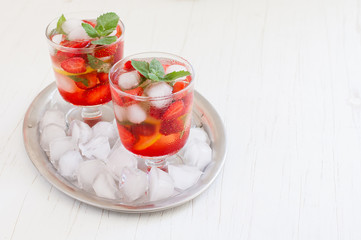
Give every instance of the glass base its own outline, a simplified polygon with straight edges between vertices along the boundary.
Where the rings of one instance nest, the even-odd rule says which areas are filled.
[[[180,154],[177,153],[173,155],[169,155],[158,157],[145,157],[137,155],[134,156],[136,156],[144,161],[145,166],[148,172],[150,171],[152,167],[156,167],[159,168],[164,171],[168,172],[168,164],[183,164],[183,159]]]
[[[86,123],[91,127],[100,121],[106,121],[110,122],[114,120],[114,114],[113,110],[110,106],[106,105],[101,105],[97,106],[93,106],[75,107],[69,110],[67,114],[66,115],[66,122],[68,126],[69,126],[72,121],[75,120],[79,120]]]

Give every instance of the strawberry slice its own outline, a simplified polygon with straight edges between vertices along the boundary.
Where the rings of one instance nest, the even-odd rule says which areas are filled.
[[[142,95],[144,90],[143,89],[142,87],[137,87],[137,88],[126,90],[124,90],[124,92],[129,94],[137,96],[141,96]]]
[[[118,125],[118,130],[120,138],[123,144],[126,148],[130,148],[131,147],[135,144],[136,140],[136,139],[129,130],[125,127],[119,124]]]
[[[97,75],[98,78],[101,83],[107,83],[108,81],[108,73],[101,72],[100,71]]]
[[[80,57],[74,57],[66,60],[61,63],[61,67],[67,72],[72,73],[81,73],[86,72],[86,63],[84,59]]]
[[[176,118],[182,115],[184,112],[185,107],[183,101],[181,100],[179,100],[171,104],[168,108],[164,113],[162,117],[163,120],[171,120]]]
[[[116,51],[118,46],[117,44],[112,44],[114,45],[111,45],[97,49],[94,52],[94,57],[98,58],[107,57],[115,54]]]
[[[83,22],[89,24],[93,27],[97,26],[96,25],[96,23],[88,20],[82,20]]]
[[[91,41],[90,40],[82,41],[73,41],[65,40],[60,43],[60,45],[61,45],[65,47],[74,48],[85,48],[89,46]]]
[[[112,87],[110,88],[111,90],[111,94],[113,103],[118,105],[120,106],[124,106],[124,104],[122,98],[117,91],[118,90],[114,90],[116,89]]]
[[[175,93],[185,88],[188,84],[187,82],[179,81],[180,82],[176,82],[173,87],[173,91],[171,92]]]
[[[144,90],[143,89],[142,87],[137,87],[137,88],[126,90],[124,90],[124,92],[135,96],[140,96],[142,95]],[[124,105],[128,106],[137,102],[136,100],[130,97],[122,97],[122,99],[123,105]]]
[[[84,79],[87,83],[87,85],[86,85],[81,81],[75,81],[75,85],[76,84],[78,88],[84,89],[88,89],[92,88],[96,86],[98,81],[97,74],[96,72],[91,72],[91,73],[75,76],[78,78]]]
[[[150,106],[149,111],[150,116],[151,116],[156,119],[161,119],[166,109],[164,108],[157,108],[153,106]]]
[[[135,70],[131,63],[130,59],[129,61],[127,61],[124,65],[123,69],[127,71],[131,71]]]
[[[135,70],[131,63],[130,59],[129,61],[127,61],[124,65],[123,69],[127,71],[131,71]],[[139,72],[138,72],[141,77],[144,78],[144,76]]]
[[[150,136],[154,134],[156,129],[156,126],[152,124],[148,123],[143,123],[139,124],[136,124],[132,125],[131,130],[132,133],[137,136]]]
[[[188,75],[185,80],[186,82],[190,83],[192,79],[190,75]]]
[[[110,91],[109,84],[102,84],[104,85],[99,85],[89,90],[84,92],[84,99],[86,99],[87,103],[87,105],[96,105],[106,103],[110,101],[111,99],[111,95]]]
[[[86,54],[83,54],[79,48],[85,48],[89,46],[90,45],[90,41],[89,40],[85,41],[73,41],[65,40],[63,41],[59,44],[65,47],[74,48],[76,48],[74,50],[66,51],[57,51],[56,55],[56,60],[59,62],[61,62],[69,58],[77,57],[81,57],[85,59],[86,59]]]
[[[116,35],[118,39],[122,34],[122,33],[120,25],[117,25],[116,30],[117,34],[116,32]]]
[[[178,119],[175,119],[167,121],[162,121],[161,126],[159,132],[162,134],[167,136],[168,135],[176,133],[183,131],[184,127],[184,124],[182,120]]]
[[[184,103],[184,105],[186,105],[186,101],[185,103],[184,98],[187,94],[187,92],[179,93],[176,92],[178,92],[184,89],[189,83],[185,81],[178,81],[180,82],[176,82],[173,87],[173,91],[171,92],[176,93],[178,94],[176,94],[174,95],[174,99],[177,100],[183,99]]]

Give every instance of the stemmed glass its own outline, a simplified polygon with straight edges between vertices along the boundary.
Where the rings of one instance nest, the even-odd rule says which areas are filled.
[[[64,100],[75,106],[66,114],[66,119],[68,123],[75,119],[89,123],[100,120],[106,120],[108,121],[113,119],[113,113],[112,109],[103,104],[108,103],[111,99],[108,77],[109,70],[113,64],[123,58],[124,32],[124,26],[120,19],[118,22],[116,28],[109,36],[116,36],[116,41],[106,45],[99,45],[92,42],[100,38],[89,37],[81,24],[85,23],[95,27],[97,23],[96,19],[102,14],[89,12],[91,13],[72,13],[63,15],[53,20],[46,28],[46,35],[51,59],[58,91]],[[62,25],[59,31],[59,24],[63,24]]]
[[[109,73],[109,78],[116,121],[121,142],[127,150],[139,157],[143,158],[148,168],[154,167],[165,168],[167,164],[167,158],[176,154],[185,144],[188,138],[191,125],[193,100],[194,78],[194,73],[191,64],[186,60],[173,54],[157,52],[148,52],[129,56],[116,63],[111,69]],[[146,62],[151,65],[154,59],[160,62],[165,74],[176,71],[188,71],[190,76],[184,76],[168,82],[151,80],[135,69],[132,63],[133,61]]]

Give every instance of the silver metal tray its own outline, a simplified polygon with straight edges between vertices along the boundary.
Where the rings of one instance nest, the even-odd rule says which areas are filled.
[[[188,189],[178,194],[163,200],[138,204],[123,203],[118,200],[113,200],[102,198],[78,188],[61,176],[54,167],[41,147],[39,141],[38,123],[50,102],[53,101],[53,96],[58,93],[54,82],[38,94],[29,107],[25,115],[23,125],[23,134],[25,147],[29,157],[38,170],[46,180],[62,192],[73,198],[85,203],[101,208],[119,212],[130,213],[139,213],[160,211],[181,205],[191,200],[199,195],[210,186],[220,172],[225,161],[226,151],[226,139],[224,126],[218,114],[208,101],[195,90],[195,98],[193,110],[193,118],[196,125],[202,125],[207,132],[211,140],[211,145],[213,152],[213,158],[211,163],[205,170],[203,175],[195,185]]]

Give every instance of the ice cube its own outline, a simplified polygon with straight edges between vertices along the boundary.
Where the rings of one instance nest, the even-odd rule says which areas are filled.
[[[60,43],[64,38],[62,34],[54,34],[56,35],[52,36],[51,41],[55,43],[56,44],[60,44]],[[56,50],[53,46],[49,45],[48,46],[48,47],[50,55],[54,56],[56,54]]]
[[[113,148],[111,153],[109,155],[107,163],[107,166],[111,173],[119,180],[124,167],[132,168],[136,168],[137,166],[137,160],[134,155],[129,152],[122,146],[120,146],[119,141],[117,145],[116,143]]]
[[[183,156],[188,146],[189,145],[193,144],[193,141],[196,140],[204,142],[208,144],[208,145],[210,144],[210,140],[208,135],[203,128],[199,127],[194,127],[196,128],[191,128],[190,131],[188,139],[185,145],[179,152],[179,154],[181,154]]]
[[[168,74],[172,72],[183,71],[187,71],[186,67],[181,65],[172,65],[168,67],[167,67],[165,71],[165,74]],[[176,79],[176,81],[182,81],[186,79],[186,77],[183,77]]]
[[[60,157],[58,164],[58,170],[61,175],[71,180],[72,180],[76,179],[77,171],[81,162],[83,161],[82,157],[78,151],[69,151]]]
[[[82,27],[82,21],[78,19],[69,19],[65,21],[62,25],[62,30],[67,34],[68,34],[73,30],[79,27]]]
[[[110,146],[113,146],[118,136],[118,133],[116,128],[114,128],[114,126],[112,122],[101,121],[92,127],[93,134],[92,135],[93,137],[104,136],[108,137]]]
[[[144,91],[147,96],[152,97],[162,97],[172,94],[172,87],[168,84],[164,82],[158,82],[156,83],[155,83],[148,85]],[[164,107],[172,101],[172,99],[171,97],[168,97],[158,100],[151,101],[151,105],[152,105],[157,108],[162,108]]]
[[[53,164],[57,166],[58,161],[63,154],[67,152],[72,150],[76,150],[77,148],[76,144],[73,142],[72,137],[68,136],[66,137],[56,138],[49,143],[49,150],[50,160]]]
[[[40,132],[44,129],[44,127],[50,124],[53,124],[58,126],[64,129],[64,130],[66,129],[66,125],[64,113],[58,110],[47,110],[44,114],[39,124],[39,128]]]
[[[135,87],[140,83],[141,79],[141,78],[137,71],[133,71],[131,72],[127,72],[123,74],[120,75],[118,79],[118,85],[124,90],[131,89]]]
[[[163,199],[169,197],[173,194],[174,190],[174,183],[172,179],[169,175],[169,174],[163,171],[156,167],[152,167],[149,173],[149,193],[150,201],[155,201]]]
[[[83,144],[89,141],[92,137],[93,132],[89,125],[81,121],[77,120],[74,120],[70,123],[69,132],[73,139],[75,143]]]
[[[68,40],[72,41],[79,40],[86,40],[90,39],[90,38],[82,26],[78,27],[77,27],[71,30],[67,37],[68,39]]]
[[[122,107],[121,107],[118,105],[114,104],[114,113],[117,120],[121,122],[127,120],[126,117],[126,108]]]
[[[101,172],[105,171],[105,165],[103,161],[96,159],[94,160],[88,160],[81,163],[79,167],[77,175],[78,181],[79,186],[84,189],[88,191],[92,189],[92,186],[95,179]]]
[[[140,197],[144,196],[147,190],[148,186],[148,181],[147,174],[144,172],[138,169],[125,167],[122,172],[121,177],[119,183],[119,188],[121,193],[124,198],[124,200],[130,202],[140,198]]]
[[[57,72],[57,70],[55,70],[54,73],[56,77],[57,81],[56,82],[58,89],[59,89],[68,93],[73,93],[77,91],[77,87],[74,81],[65,75],[62,74]],[[60,68],[59,71],[62,71]]]
[[[203,128],[192,128],[190,129],[189,140],[191,140],[196,139],[206,143],[209,145],[210,144],[210,140],[208,135]]]
[[[40,144],[44,151],[49,151],[49,143],[53,140],[57,138],[61,138],[66,136],[65,132],[63,128],[58,126],[59,125],[52,124],[48,124],[50,125],[45,126],[40,136]]]
[[[96,178],[93,183],[93,189],[98,196],[101,197],[112,199],[114,199],[116,198],[118,189],[117,190],[116,184],[109,172],[103,171],[103,172],[99,174]]]
[[[63,40],[63,36],[65,35],[61,34],[55,34],[54,36],[53,34],[52,40],[51,38],[52,42],[54,42],[56,44],[61,44],[59,43]]]
[[[98,136],[93,138],[88,142],[84,144],[83,143],[79,144],[79,148],[80,148],[82,155],[90,159],[94,158],[104,160],[106,159],[110,152],[110,147],[108,137],[102,136]]]
[[[184,156],[183,154],[184,159],[184,163],[188,165],[195,166],[200,170],[203,171],[206,166],[211,162],[212,158],[212,150],[209,145],[205,142],[195,139],[188,143],[184,150]]]
[[[181,156],[184,156],[180,154],[180,152],[177,153],[179,154],[177,154],[167,157],[167,163],[173,165],[179,165],[183,164],[183,157]]]
[[[179,189],[184,190],[192,186],[197,182],[200,177],[202,173],[197,167],[184,165],[169,165],[168,168],[169,175],[171,176],[174,182],[174,186]]]
[[[141,106],[137,104],[134,104],[126,108],[127,115],[127,119],[131,122],[137,124],[138,124],[142,122],[146,119],[147,115],[145,111]]]
[[[114,117],[113,123],[113,127],[116,131],[118,133],[117,121]],[[118,140],[119,142],[119,134],[117,137],[116,144]]]
[[[137,158],[137,168],[145,172],[149,171],[148,170],[148,167],[145,162],[145,160],[141,158]]]
[[[50,99],[51,98],[46,107],[46,109],[53,110],[51,111],[55,110],[60,111],[64,113],[69,111],[70,109],[74,107],[74,106],[64,100],[59,93],[59,91],[54,91],[53,94],[50,95]]]

